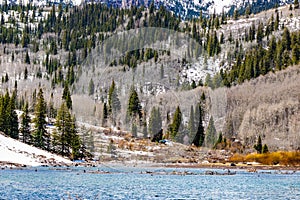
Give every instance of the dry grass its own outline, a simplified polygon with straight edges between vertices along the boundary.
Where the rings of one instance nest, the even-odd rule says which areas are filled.
[[[266,165],[276,165],[278,164],[286,166],[300,166],[300,152],[294,152],[296,151],[288,152],[283,152],[279,151],[281,152],[275,152],[263,154],[250,154],[246,155],[238,154],[234,154],[230,159],[231,162],[236,162],[234,163],[241,162],[257,162]]]

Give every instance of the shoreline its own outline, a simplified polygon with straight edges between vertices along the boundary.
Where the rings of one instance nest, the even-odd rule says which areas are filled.
[[[256,172],[259,170],[285,171],[296,171],[300,172],[300,166],[292,166],[270,165],[263,165],[258,163],[254,164],[249,164],[239,163],[235,164],[231,163],[154,163],[156,162],[151,163],[147,162],[148,163],[140,162],[136,163],[128,162],[118,162],[112,161],[114,162],[93,162],[79,163],[81,164],[76,163],[60,165],[46,165],[34,166],[22,165],[14,163],[6,162],[0,162],[0,170],[11,169],[20,169],[20,170],[28,168],[49,167],[53,168],[70,167],[80,167],[93,168],[101,166],[118,168],[119,167],[145,168],[171,168],[186,169],[184,168],[191,169],[213,169],[236,170],[244,170],[248,172]]]

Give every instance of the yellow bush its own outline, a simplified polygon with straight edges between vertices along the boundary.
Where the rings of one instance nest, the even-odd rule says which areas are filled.
[[[230,162],[236,162],[234,163],[243,162],[245,161],[245,156],[240,154],[236,154],[238,153],[235,154],[231,157],[229,159]]]
[[[300,152],[271,152],[273,153],[257,154],[249,154],[244,156],[244,155],[239,154],[235,154],[229,159],[231,163],[232,162],[257,162],[266,165],[275,165],[279,164],[282,165],[299,166],[300,164]]]

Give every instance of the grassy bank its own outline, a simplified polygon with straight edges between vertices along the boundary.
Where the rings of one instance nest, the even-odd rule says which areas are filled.
[[[245,155],[239,154],[235,154],[230,158],[230,162],[238,163],[239,162],[257,162],[266,165],[278,165],[289,166],[300,166],[300,153],[299,151],[295,152],[286,152],[281,151],[277,152],[274,152],[262,154],[251,154]]]

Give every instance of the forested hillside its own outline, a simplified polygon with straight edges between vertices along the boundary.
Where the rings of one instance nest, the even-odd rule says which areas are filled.
[[[75,159],[90,156],[86,149],[93,149],[94,144],[93,133],[86,137],[84,124],[107,127],[127,131],[135,138],[152,138],[158,134],[177,142],[212,148],[228,144],[222,138],[230,140],[238,139],[246,149],[251,149],[260,134],[271,150],[282,149],[298,149],[300,143],[297,134],[300,128],[298,122],[299,93],[297,80],[299,72],[300,48],[300,5],[296,4],[265,11],[254,15],[251,10],[240,16],[238,12],[204,15],[200,12],[198,18],[183,20],[163,7],[157,8],[152,4],[148,7],[114,8],[98,3],[92,3],[75,6],[56,4],[46,6],[1,4],[0,25],[0,66],[2,74],[0,104],[0,130],[11,137],[47,150]]]

